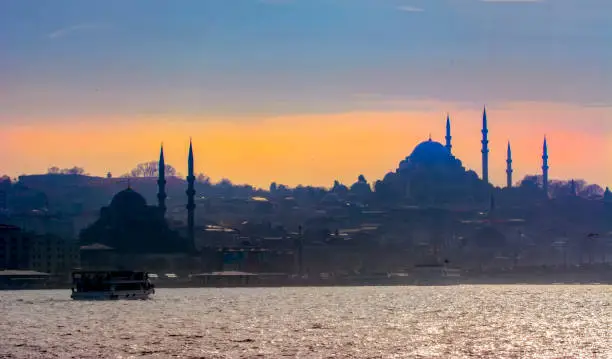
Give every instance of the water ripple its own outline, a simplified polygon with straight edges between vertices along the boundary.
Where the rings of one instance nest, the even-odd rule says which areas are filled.
[[[556,286],[483,286],[405,287],[190,289],[159,289],[153,301],[79,302],[70,300],[68,291],[26,291],[4,292],[0,295],[0,358],[321,358],[573,358],[612,359],[612,288],[608,286]]]

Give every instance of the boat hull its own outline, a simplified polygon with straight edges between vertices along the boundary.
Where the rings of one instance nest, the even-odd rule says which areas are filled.
[[[145,300],[150,298],[155,292],[154,290],[144,290],[142,291],[118,291],[112,292],[108,291],[98,292],[73,292],[71,296],[72,300],[140,300]]]

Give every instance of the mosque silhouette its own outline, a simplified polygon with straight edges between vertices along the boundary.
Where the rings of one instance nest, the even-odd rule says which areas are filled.
[[[482,116],[481,145],[482,165],[480,178],[475,172],[466,170],[459,159],[455,157],[452,150],[451,118],[447,115],[445,144],[429,139],[418,144],[409,156],[401,160],[396,171],[387,174],[381,182],[392,187],[400,188],[404,196],[410,194],[417,199],[425,199],[420,194],[436,189],[438,198],[451,198],[453,193],[468,192],[478,186],[483,194],[491,186],[489,182],[489,148],[487,115],[485,107]],[[108,207],[102,208],[99,220],[83,231],[82,236],[85,242],[96,243],[105,243],[118,249],[135,250],[146,244],[125,240],[129,237],[134,238],[143,238],[142,231],[147,233],[146,246],[161,251],[170,250],[166,245],[179,243],[178,234],[169,229],[165,220],[166,208],[166,185],[164,152],[162,144],[159,157],[157,206],[147,206],[145,199],[130,187],[116,194]],[[193,145],[190,139],[188,162],[187,189],[187,237],[188,243],[194,244],[195,182]],[[548,151],[546,138],[544,138],[542,157],[542,194],[548,194]],[[507,187],[512,187],[513,180],[512,155],[510,144],[508,142],[506,163]],[[177,249],[187,247],[180,245]]]

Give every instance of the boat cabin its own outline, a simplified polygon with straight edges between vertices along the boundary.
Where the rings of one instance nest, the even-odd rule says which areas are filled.
[[[72,273],[73,281],[73,292],[106,292],[110,291],[114,292],[121,291],[147,290],[153,287],[148,278],[148,273],[144,272],[128,271],[78,271]]]

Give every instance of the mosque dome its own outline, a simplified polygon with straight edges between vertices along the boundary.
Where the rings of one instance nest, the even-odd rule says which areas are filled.
[[[117,208],[135,208],[146,207],[146,201],[144,197],[137,192],[130,188],[128,188],[117,193],[113,198],[111,202],[110,207]]]
[[[416,165],[424,165],[428,167],[434,165],[452,165],[457,161],[447,148],[440,143],[430,139],[422,142],[415,147],[410,156],[400,162],[399,167],[400,171],[409,169]]]
[[[440,143],[430,139],[422,142],[416,146],[410,156],[411,162],[424,163],[433,163],[443,161],[447,161],[452,156],[446,147]]]

